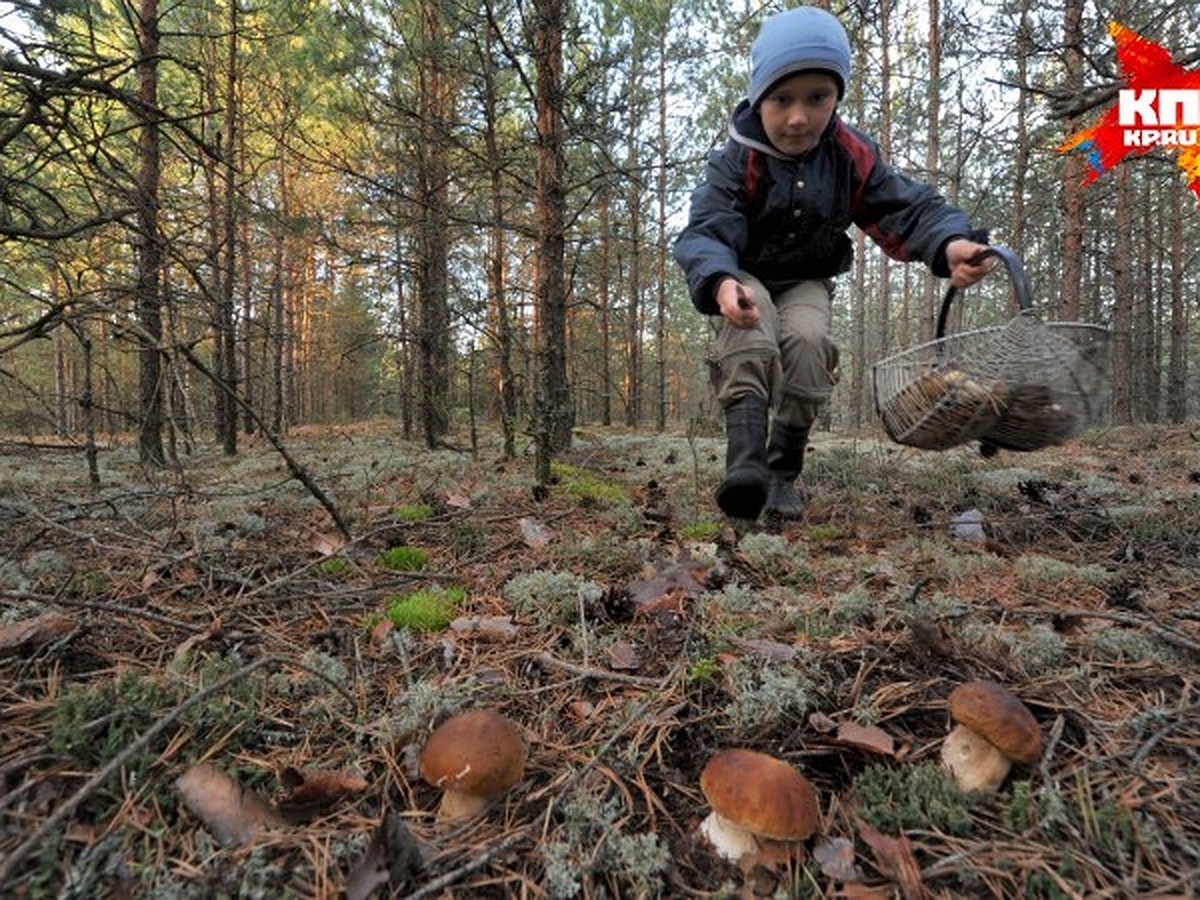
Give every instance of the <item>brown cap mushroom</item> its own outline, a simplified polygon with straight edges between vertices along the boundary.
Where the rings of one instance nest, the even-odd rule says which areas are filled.
[[[425,782],[445,790],[436,816],[439,822],[450,822],[469,818],[481,812],[491,800],[503,794],[523,777],[525,753],[520,733],[514,724],[499,714],[488,710],[472,710],[455,716],[442,723],[428,739],[421,753],[420,772]]]
[[[942,759],[963,791],[994,791],[1002,784],[1013,762],[1034,763],[1041,757],[1042,741],[1037,722],[1026,706],[1014,695],[1001,685],[986,681],[975,681],[959,685],[951,693],[949,699],[950,714],[957,725],[943,744]]]
[[[819,807],[815,792],[807,780],[789,764],[768,755],[747,749],[729,749],[718,752],[710,759],[701,774],[701,788],[713,811],[701,824],[700,832],[725,859],[736,860],[757,849],[759,838],[786,841],[801,841],[812,835],[819,823]]]

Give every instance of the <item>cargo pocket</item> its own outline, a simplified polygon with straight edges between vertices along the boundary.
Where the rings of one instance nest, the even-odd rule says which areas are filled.
[[[751,393],[769,400],[774,397],[782,374],[777,348],[766,342],[743,343],[710,361],[710,371],[713,381],[713,388],[719,404],[724,407],[739,397]]]

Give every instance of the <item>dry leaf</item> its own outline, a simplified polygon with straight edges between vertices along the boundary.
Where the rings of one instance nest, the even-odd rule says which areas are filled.
[[[891,889],[871,887],[851,882],[846,884],[832,896],[849,900],[891,900],[892,894]]]
[[[281,771],[279,777],[281,784],[290,791],[278,804],[280,811],[293,823],[312,817],[348,795],[366,790],[368,783],[362,776],[354,772],[333,770],[303,769],[288,766]]]
[[[838,726],[836,738],[839,742],[868,752],[895,757],[895,746],[893,737],[876,726],[866,726],[851,722],[843,722]]]
[[[424,865],[420,848],[401,818],[393,810],[388,810],[383,821],[376,830],[366,851],[350,872],[344,887],[347,900],[367,900],[375,894],[376,888],[389,884],[393,893],[401,891],[414,880]]]
[[[395,626],[391,619],[387,618],[382,618],[372,629],[370,639],[370,643],[372,647],[377,648],[381,647]]]
[[[731,635],[727,638],[729,642],[749,655],[764,657],[773,661],[788,662],[794,659],[798,652],[793,646],[768,639],[746,639]]]
[[[628,591],[631,600],[639,607],[661,606],[661,600],[665,595],[677,598],[676,603],[685,598],[697,597],[704,589],[703,583],[707,578],[707,570],[698,563],[689,559],[680,563],[671,565],[654,576],[630,585]]]
[[[570,703],[569,707],[574,715],[583,721],[589,718],[595,713],[595,704],[586,700],[575,700]]]
[[[286,824],[276,811],[256,794],[245,790],[222,771],[211,765],[206,763],[193,766],[177,779],[176,788],[188,809],[201,820],[223,846],[229,848],[247,843],[260,831],[267,827]]]
[[[819,712],[814,712],[809,717],[808,721],[810,726],[816,731],[821,734],[827,734],[836,730],[838,724],[826,714]]]
[[[0,627],[0,658],[12,655],[25,646],[43,644],[70,633],[75,627],[75,620],[67,615],[56,613],[48,613],[36,617],[25,619]]]
[[[855,862],[854,844],[852,840],[840,837],[830,837],[819,839],[813,850],[813,857],[820,866],[823,873],[832,880],[845,882],[861,880],[862,874]]]
[[[608,646],[607,651],[611,666],[615,670],[636,670],[641,667],[642,662],[637,650],[629,643],[625,641],[620,641]]]
[[[638,604],[634,614],[652,616],[678,614],[683,613],[684,603],[688,596],[683,589],[673,589]]]
[[[527,518],[520,518],[519,523],[524,543],[532,549],[540,549],[546,546],[553,537],[553,532],[549,528],[534,520]]]
[[[68,826],[63,834],[64,841],[90,846],[96,841],[99,830],[97,825],[81,823],[76,822]]]
[[[466,494],[459,492],[447,491],[445,497],[445,505],[451,509],[458,509],[463,510],[471,508],[471,500]]]
[[[450,627],[455,633],[487,639],[501,641],[510,640],[517,637],[519,633],[519,628],[512,620],[511,616],[472,616],[456,618],[450,623]]]
[[[871,850],[875,858],[877,867],[882,874],[896,882],[906,900],[919,900],[928,896],[928,892],[923,882],[919,865],[916,860],[911,845],[906,836],[902,835],[898,838],[884,835],[863,819],[856,817],[856,822],[860,835]]]
[[[197,633],[184,640],[176,649],[174,653],[174,659],[177,663],[182,660],[196,647],[212,639],[220,634],[222,629],[221,622],[217,618],[206,631]]]
[[[329,557],[341,552],[345,547],[347,542],[341,535],[331,532],[315,534],[308,540],[308,548],[324,557]]]

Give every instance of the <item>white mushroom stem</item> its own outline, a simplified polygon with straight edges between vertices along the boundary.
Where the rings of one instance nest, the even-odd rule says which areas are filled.
[[[944,742],[941,753],[942,762],[951,772],[960,790],[964,792],[996,792],[1011,770],[1012,761],[992,744],[973,730],[960,724],[953,729]]]
[[[703,820],[698,829],[701,836],[709,842],[719,855],[728,860],[736,862],[746,855],[755,852],[759,849],[759,843],[752,833],[731,822],[714,811]]]
[[[448,823],[464,821],[474,817],[485,810],[488,804],[488,798],[459,791],[447,789],[443,794],[437,810],[436,821],[440,823]]]

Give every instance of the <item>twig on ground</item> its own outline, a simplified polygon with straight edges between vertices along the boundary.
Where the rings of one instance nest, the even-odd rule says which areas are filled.
[[[575,664],[558,659],[547,652],[536,653],[534,659],[545,666],[579,676],[649,687],[657,687],[661,685],[660,679],[630,675],[609,670]]]
[[[277,659],[280,665],[297,668],[324,681],[342,696],[352,708],[356,708],[356,700],[347,690],[335,681],[328,675],[315,668],[293,659]]]
[[[461,866],[447,872],[411,893],[404,895],[405,900],[417,900],[440,892],[470,874],[482,868],[498,855],[527,837],[524,832],[513,832],[483,851]]]
[[[1052,728],[1039,764],[1039,770],[1044,784],[1050,784],[1052,780],[1049,769],[1054,753],[1062,736],[1065,725],[1065,717],[1060,713],[1056,718]]]
[[[54,598],[53,602],[70,607],[93,609],[141,618],[197,634],[203,633],[211,629],[211,625],[198,625],[185,622],[149,610],[136,608],[108,602],[83,600],[59,596]]]
[[[1156,745],[1172,732],[1185,725],[1193,723],[1191,718],[1200,708],[1200,704],[1193,704],[1175,712],[1175,719],[1158,730],[1140,746],[1134,755],[1130,763],[1130,767],[1135,769],[1141,765]]]

